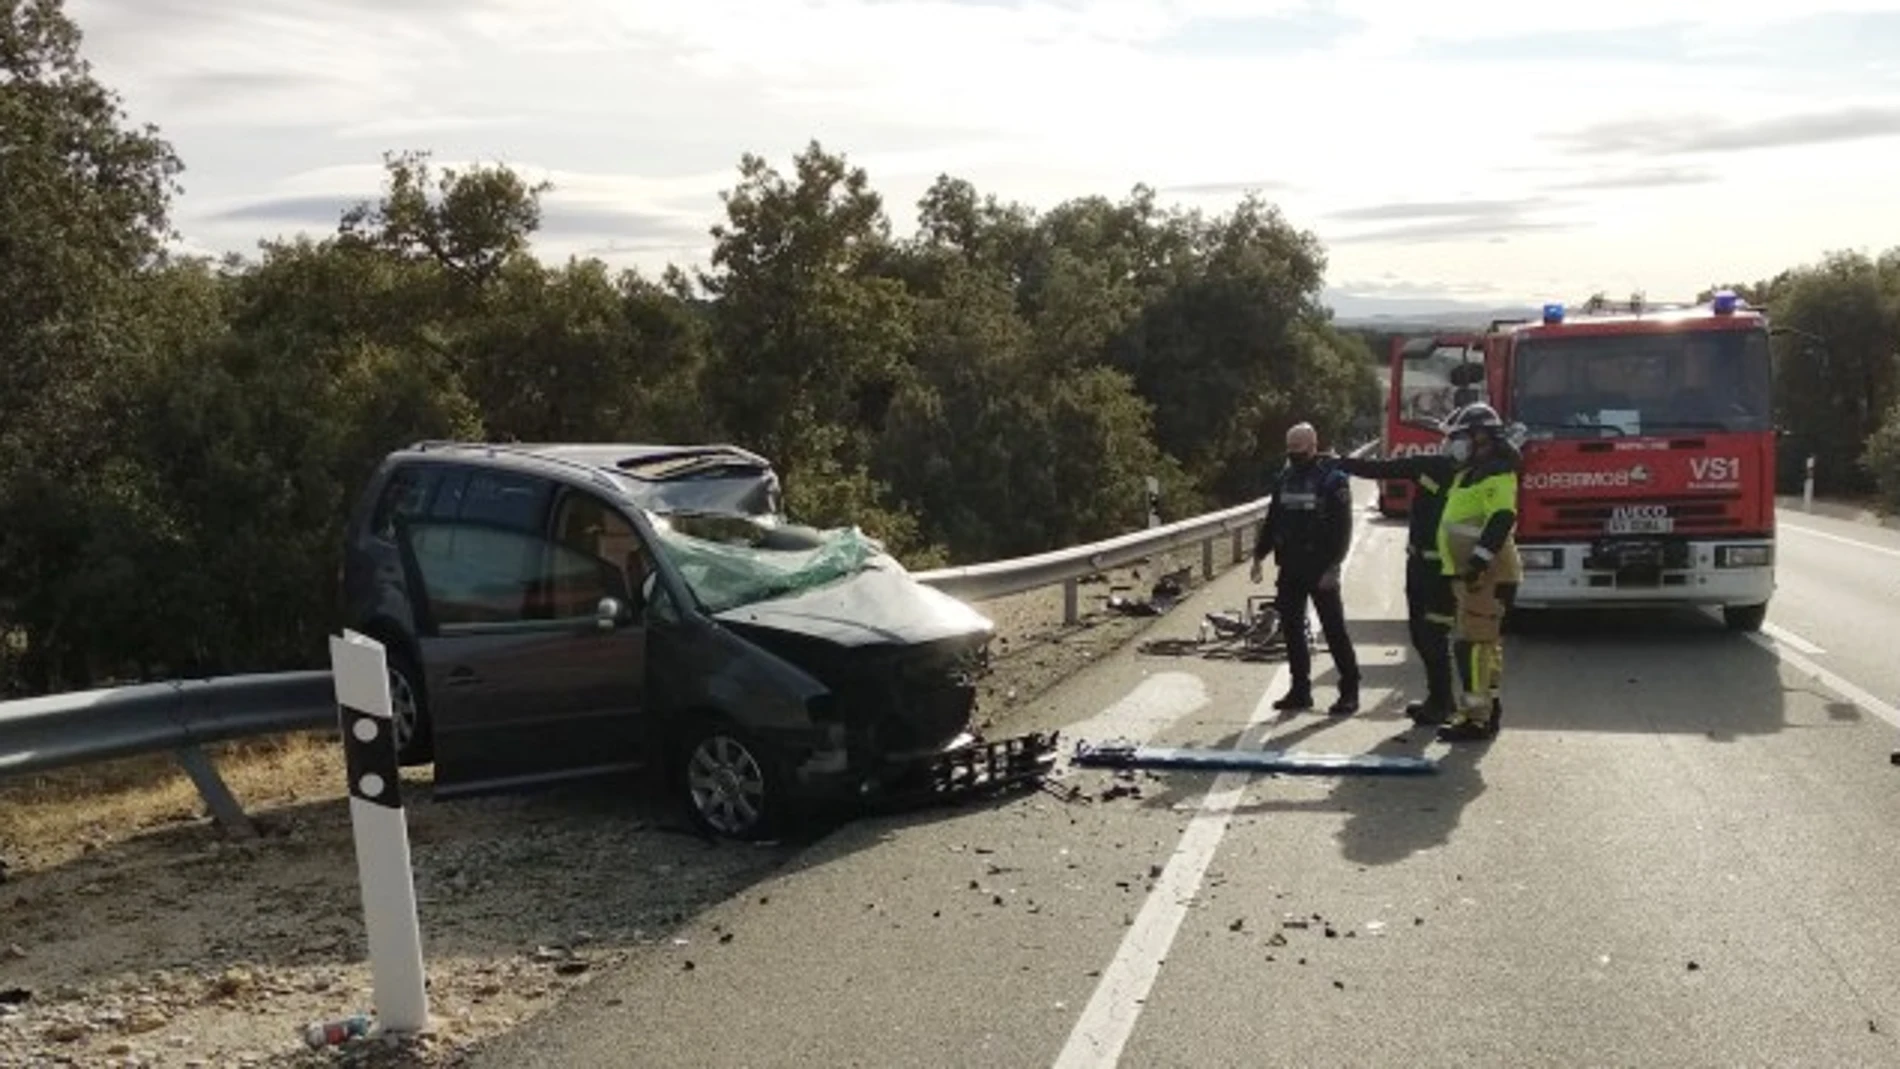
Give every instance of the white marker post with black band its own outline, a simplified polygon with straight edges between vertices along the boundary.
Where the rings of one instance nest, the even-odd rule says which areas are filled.
[[[349,800],[371,963],[378,1031],[389,1033],[417,1033],[427,1027],[428,1009],[424,967],[405,816],[400,797],[400,780],[384,646],[372,639],[348,630],[330,639],[331,662],[348,777]]]

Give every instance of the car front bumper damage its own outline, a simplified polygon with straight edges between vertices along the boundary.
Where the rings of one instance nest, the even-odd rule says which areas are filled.
[[[1057,764],[1058,733],[1033,732],[990,741],[967,733],[944,748],[927,753],[887,755],[875,764],[845,772],[829,771],[812,776],[814,789],[839,797],[850,797],[875,810],[895,810],[948,802],[1002,791],[1011,787],[1041,781]]]

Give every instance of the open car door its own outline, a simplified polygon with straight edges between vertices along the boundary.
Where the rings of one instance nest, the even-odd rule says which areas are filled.
[[[436,794],[446,796],[601,774],[631,767],[638,760],[643,720],[646,633],[640,608],[641,584],[627,573],[628,562],[601,556],[565,540],[482,521],[419,519],[399,523],[398,535],[416,617],[429,718],[434,737]]]

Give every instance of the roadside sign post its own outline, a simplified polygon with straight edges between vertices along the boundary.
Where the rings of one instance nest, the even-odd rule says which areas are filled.
[[[349,802],[373,980],[374,1000],[379,1032],[415,1034],[427,1028],[428,1008],[424,966],[405,814],[401,801],[399,769],[384,646],[371,638],[349,630],[330,638],[331,661],[348,776]]]

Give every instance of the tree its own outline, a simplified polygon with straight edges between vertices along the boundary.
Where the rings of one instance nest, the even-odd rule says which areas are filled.
[[[1798,484],[1807,457],[1812,455],[1831,490],[1856,493],[1873,488],[1869,475],[1860,462],[1867,443],[1900,392],[1900,248],[1874,259],[1858,253],[1832,252],[1819,263],[1789,272],[1772,289],[1770,312],[1773,323],[1786,331],[1777,341],[1775,382],[1779,417],[1784,428],[1780,468],[1784,489]]]
[[[169,204],[182,164],[153,129],[131,127],[116,95],[96,80],[79,52],[82,37],[57,0],[15,0],[0,15],[0,210],[0,516],[0,635],[25,644],[19,669],[33,690],[88,676],[79,585],[111,525],[136,507],[135,476],[111,461],[111,444],[123,411],[110,400],[116,385],[148,352],[135,320],[137,272],[158,260],[169,233]]]
[[[788,503],[812,523],[862,523],[900,551],[915,547],[913,519],[889,507],[887,489],[868,477],[871,443],[883,424],[901,373],[900,357],[909,339],[909,297],[901,283],[868,270],[889,244],[889,224],[865,172],[813,142],[794,160],[794,177],[789,181],[754,154],[743,157],[739,187],[722,194],[728,221],[713,228],[712,272],[701,272],[700,283],[713,296],[714,352],[705,380],[706,399],[722,430],[771,456],[784,473]]]
[[[1888,408],[1881,426],[1868,440],[1860,462],[1873,479],[1882,507],[1889,512],[1900,511],[1900,400]]]
[[[463,173],[447,168],[438,176],[431,173],[429,152],[411,151],[384,155],[388,187],[379,204],[360,203],[344,213],[338,232],[402,256],[431,259],[464,284],[478,288],[491,281],[506,265],[528,254],[530,236],[541,225],[540,197],[552,189],[551,183],[528,183],[506,166],[480,167]]]

